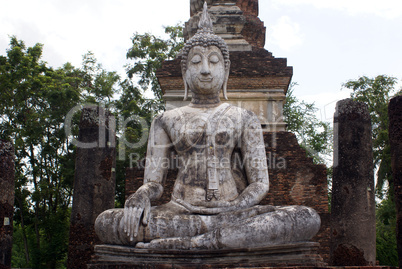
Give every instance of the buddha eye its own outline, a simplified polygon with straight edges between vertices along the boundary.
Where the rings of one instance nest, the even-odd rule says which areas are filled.
[[[201,57],[199,55],[195,55],[191,60],[191,61],[193,64],[197,64],[201,62]]]
[[[219,59],[217,55],[212,55],[209,59],[210,62],[213,63],[218,63],[219,61]]]

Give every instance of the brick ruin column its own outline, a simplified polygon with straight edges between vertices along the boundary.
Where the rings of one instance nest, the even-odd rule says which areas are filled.
[[[402,161],[401,163],[402,157],[402,96],[400,95],[391,99],[389,105],[388,109],[389,119],[389,136],[391,151],[391,156],[392,174],[394,182],[395,199],[397,214],[397,225],[396,229],[397,235],[397,244],[399,263],[400,268],[402,268]]]
[[[12,268],[11,267],[12,239],[13,229],[14,195],[14,149],[11,143],[0,139],[0,269]]]
[[[96,217],[103,211],[114,207],[115,189],[115,163],[116,159],[115,138],[115,119],[101,107],[95,108],[83,108],[79,128],[79,135],[77,146],[73,202],[71,220],[68,259],[67,267],[72,269],[85,268],[91,257],[94,252],[94,245],[100,243],[95,233],[94,224]]]
[[[331,264],[337,266],[356,266],[375,265],[376,251],[374,175],[370,116],[366,104],[350,100],[345,98],[337,103],[334,119],[334,163],[331,211]]]

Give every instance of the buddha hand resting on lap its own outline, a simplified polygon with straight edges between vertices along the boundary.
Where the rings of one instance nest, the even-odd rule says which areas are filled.
[[[260,123],[252,112],[221,102],[219,96],[222,88],[225,99],[230,63],[228,49],[224,41],[212,32],[212,24],[205,4],[198,31],[185,45],[182,52],[182,72],[185,85],[185,99],[190,89],[192,96],[191,103],[187,106],[167,111],[155,118],[151,126],[147,152],[147,161],[144,177],[144,184],[132,195],[127,199],[124,209],[112,209],[104,212],[98,216],[95,225],[97,235],[105,244],[130,245],[139,248],[180,249],[202,249],[251,248],[309,240],[318,232],[320,225],[320,218],[313,209],[302,206],[287,206],[279,207],[258,205],[268,192],[269,183],[266,156]],[[161,165],[168,156],[172,147],[177,152],[180,163],[170,202],[160,206],[151,207],[151,202],[161,197],[167,172],[167,165]],[[235,151],[239,151],[242,162],[235,164],[233,156]]]

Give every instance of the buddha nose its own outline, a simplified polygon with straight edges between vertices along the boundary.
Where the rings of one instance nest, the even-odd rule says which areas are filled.
[[[202,64],[201,73],[203,75],[209,75],[211,73],[210,70],[209,66],[208,61],[206,61],[204,60]]]

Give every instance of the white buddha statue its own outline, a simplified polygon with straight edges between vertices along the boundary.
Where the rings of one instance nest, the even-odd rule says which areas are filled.
[[[108,210],[99,215],[95,224],[96,233],[104,243],[109,244],[134,246],[138,248],[171,249],[204,249],[253,248],[311,240],[320,228],[320,217],[313,209],[302,206],[287,206],[279,207],[258,205],[268,192],[269,182],[265,148],[260,124],[255,114],[249,111],[221,102],[220,97],[221,89],[225,98],[230,65],[228,48],[223,39],[215,35],[212,30],[212,24],[205,5],[198,31],[185,45],[182,51],[182,72],[185,85],[185,99],[191,90],[192,96],[191,103],[187,106],[164,112],[153,120],[150,131],[143,185],[127,199],[124,209],[114,209]],[[159,206],[151,206],[151,202],[161,197],[168,167],[162,160],[167,159],[172,148],[176,151],[181,164],[169,203]],[[237,148],[241,153],[241,164],[233,164],[233,153]]]

